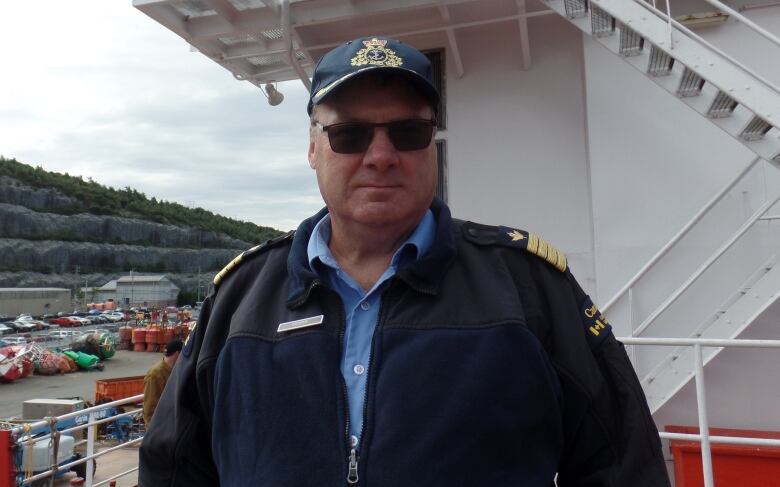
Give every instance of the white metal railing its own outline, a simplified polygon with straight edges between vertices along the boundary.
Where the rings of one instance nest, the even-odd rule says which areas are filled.
[[[773,199],[768,200],[744,223],[740,229],[736,232],[719,248],[671,295],[649,316],[634,330],[632,322],[631,326],[632,334],[634,336],[641,334],[646,329],[665,311],[707,270],[752,227],[754,223],[776,203],[780,200],[780,194]]]
[[[621,297],[632,289],[636,283],[682,239],[715,205],[721,201],[746,174],[752,170],[761,159],[760,157],[756,157],[745,167],[727,184],[700,209],[694,217],[689,220],[678,233],[673,236],[615,295],[602,308],[602,312],[607,312]]]
[[[661,439],[699,441],[701,445],[701,452],[704,483],[704,487],[714,487],[712,464],[711,443],[726,443],[747,445],[780,447],[780,440],[776,439],[716,436],[710,436],[709,430],[706,395],[704,379],[704,364],[702,352],[702,347],[714,347],[718,348],[731,347],[754,348],[780,348],[780,340],[711,339],[677,338],[656,338],[622,337],[618,339],[628,345],[651,346],[683,346],[694,347],[694,375],[698,418],[699,434],[685,434],[664,432],[660,433]]]
[[[31,472],[25,472],[25,476],[22,482],[24,486],[39,480],[52,477],[61,472],[65,472],[80,464],[86,464],[86,472],[85,487],[97,487],[138,470],[138,466],[94,484],[93,460],[99,457],[134,444],[138,444],[143,440],[143,436],[123,442],[118,445],[95,452],[96,431],[94,426],[115,421],[120,418],[133,416],[140,413],[142,409],[136,409],[122,413],[98,419],[98,415],[105,414],[106,410],[119,406],[139,403],[144,399],[142,394],[120,400],[107,403],[55,417],[46,418],[42,420],[18,426],[11,431],[18,448],[24,448],[25,444],[30,445],[29,458],[33,456],[32,445],[42,440],[51,439],[53,452],[50,469],[33,475],[27,475]],[[87,454],[79,459],[60,465],[58,455],[59,439],[60,435],[80,430],[87,428]],[[75,421],[87,415],[87,422],[77,423],[75,426],[60,430],[56,428],[59,423],[71,419]],[[43,427],[48,427],[50,431],[42,436],[32,436],[31,431]]]
[[[668,26],[668,39],[671,39],[673,27],[683,32],[690,37],[722,57],[772,90],[776,93],[780,94],[780,88],[771,81],[765,78],[757,73],[694,32],[684,25],[672,18],[668,2],[667,5],[667,13],[661,10],[654,4],[649,4],[642,0],[633,0],[667,22]],[[735,13],[733,17],[738,21],[744,24],[752,30],[765,37],[777,45],[780,41],[777,37],[763,29],[742,15],[732,9],[728,9]],[[674,45],[670,41],[670,50],[674,50]],[[712,4],[714,0],[704,0]],[[729,8],[722,4],[724,8]]]

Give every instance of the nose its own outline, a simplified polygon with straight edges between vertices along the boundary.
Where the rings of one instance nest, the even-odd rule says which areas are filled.
[[[394,166],[399,163],[399,153],[391,141],[386,127],[375,127],[373,137],[371,142],[363,157],[363,164],[374,168],[378,170],[383,171]]]

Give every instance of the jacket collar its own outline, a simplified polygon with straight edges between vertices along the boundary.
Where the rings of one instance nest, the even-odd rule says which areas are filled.
[[[449,209],[440,199],[434,198],[430,208],[436,222],[433,245],[422,258],[398,269],[396,276],[417,291],[434,295],[438,293],[445,272],[456,256],[456,248],[451,217]],[[287,306],[296,308],[307,300],[313,287],[322,284],[318,276],[309,266],[307,254],[307,245],[315,226],[328,212],[327,207],[302,222],[295,233],[287,262],[289,281]]]

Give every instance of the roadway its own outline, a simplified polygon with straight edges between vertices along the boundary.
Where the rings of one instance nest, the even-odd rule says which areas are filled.
[[[104,362],[104,370],[80,371],[68,374],[50,376],[34,375],[9,383],[0,383],[0,419],[22,416],[22,404],[25,400],[40,398],[65,398],[80,397],[89,401],[94,401],[95,389],[95,381],[99,379],[144,375],[148,369],[162,357],[162,353],[152,352],[117,351],[115,355]]]

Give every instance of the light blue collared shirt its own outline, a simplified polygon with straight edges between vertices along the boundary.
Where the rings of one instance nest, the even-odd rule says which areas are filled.
[[[352,446],[356,447],[362,432],[364,405],[372,339],[378,320],[382,292],[390,279],[402,264],[419,260],[429,249],[433,243],[435,232],[435,221],[432,212],[428,210],[414,231],[394,254],[388,267],[369,291],[365,292],[355,280],[341,269],[328,247],[331,234],[330,215],[326,215],[317,223],[308,242],[307,253],[310,266],[342,299],[346,317],[341,371],[346,383],[349,412],[349,432]]]

